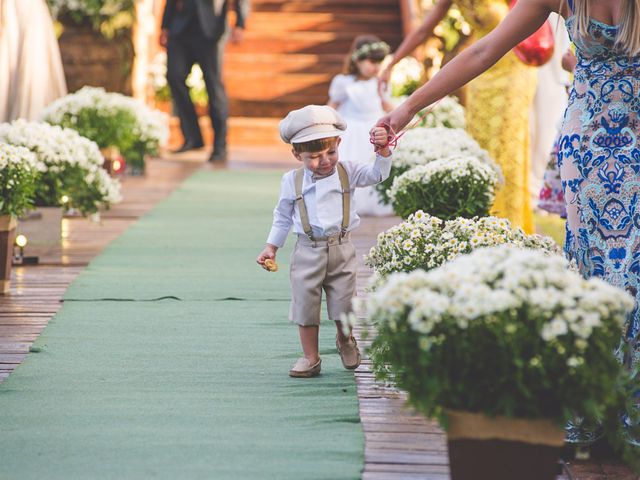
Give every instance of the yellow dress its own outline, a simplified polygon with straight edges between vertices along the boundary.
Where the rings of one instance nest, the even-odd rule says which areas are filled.
[[[505,183],[497,192],[491,214],[509,219],[514,226],[519,226],[528,233],[533,233],[534,228],[529,189],[530,152],[529,137],[529,121],[530,109],[535,93],[537,73],[535,67],[529,67],[522,63],[513,53],[509,53],[487,71],[468,85],[466,111],[467,130],[501,167],[504,175]],[[475,39],[481,38],[492,30],[505,17],[509,10],[507,2],[503,0],[454,0],[473,30]]]

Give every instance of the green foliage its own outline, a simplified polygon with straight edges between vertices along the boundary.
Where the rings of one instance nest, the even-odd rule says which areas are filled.
[[[37,175],[37,170],[30,168],[25,168],[25,166],[17,164],[10,164],[4,168],[0,168],[0,216],[9,215],[19,217],[33,205]]]
[[[101,149],[113,146],[117,147],[124,154],[133,147],[137,140],[135,135],[137,119],[131,111],[122,109],[112,109],[108,110],[92,107],[85,107],[76,112],[66,112],[58,124],[63,127],[75,130],[82,136],[96,142]]]
[[[392,85],[392,97],[400,97],[409,96],[417,90],[421,86],[423,82],[419,79],[407,79],[404,84],[395,85],[397,84]]]
[[[38,187],[35,199],[35,205],[43,207],[60,206],[67,208],[73,208],[79,211],[84,215],[88,215],[97,212],[99,207],[105,200],[104,186],[100,183],[100,178],[87,179],[88,174],[86,169],[81,166],[72,164],[63,164],[57,171],[49,170],[43,173],[38,180]],[[69,199],[67,203],[63,203],[63,196]]]

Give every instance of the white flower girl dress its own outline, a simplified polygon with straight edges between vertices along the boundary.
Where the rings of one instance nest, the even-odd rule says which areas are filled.
[[[382,102],[378,93],[378,79],[358,80],[352,75],[338,74],[332,81],[329,91],[329,98],[331,103],[338,104],[337,110],[347,122],[347,130],[342,136],[339,152],[340,159],[344,161],[367,163],[373,163],[375,157],[371,143],[369,132],[379,118],[385,114],[382,106]],[[356,189],[354,197],[358,215],[365,216],[386,216],[394,214],[392,207],[381,203],[379,195],[374,187]]]

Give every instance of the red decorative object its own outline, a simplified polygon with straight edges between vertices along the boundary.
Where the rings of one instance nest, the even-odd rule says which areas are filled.
[[[528,66],[541,66],[547,63],[552,57],[554,50],[554,37],[552,27],[548,19],[536,32],[517,45],[513,50],[518,59]],[[517,0],[513,0],[510,5],[510,8],[513,8]]]
[[[117,147],[108,147],[100,150],[105,160],[103,167],[111,176],[119,175],[124,173],[126,166],[126,160],[121,154]]]

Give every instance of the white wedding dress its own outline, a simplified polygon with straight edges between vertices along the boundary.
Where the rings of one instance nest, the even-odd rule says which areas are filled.
[[[384,112],[378,92],[378,81],[376,77],[369,80],[358,80],[352,75],[344,75],[340,74],[333,78],[329,91],[330,102],[338,104],[337,110],[344,118],[347,124],[347,130],[342,136],[339,151],[339,158],[343,161],[366,163],[372,163],[375,159],[373,147],[370,142],[369,132],[379,118],[383,116]],[[382,204],[375,187],[357,188],[354,195],[354,200],[358,215],[363,216],[384,216],[393,215],[393,207]]]
[[[66,84],[60,53],[50,13],[45,0],[0,0],[0,122],[5,122],[20,118],[31,120],[38,120],[43,109],[53,101],[67,93]]]

